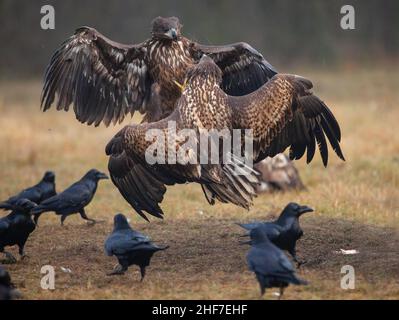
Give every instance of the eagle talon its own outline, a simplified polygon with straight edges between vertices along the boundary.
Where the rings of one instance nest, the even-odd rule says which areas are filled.
[[[186,77],[183,83],[184,84],[180,84],[178,81],[174,80],[173,81],[178,87],[181,91],[182,93],[185,89],[187,84],[187,79]]]

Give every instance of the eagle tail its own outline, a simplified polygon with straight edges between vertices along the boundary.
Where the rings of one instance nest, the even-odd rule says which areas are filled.
[[[253,198],[257,196],[256,191],[256,187],[260,184],[259,177],[260,173],[245,164],[240,160],[232,156],[232,162],[224,165],[223,168],[223,180],[219,183],[210,183],[202,184],[202,188],[206,198],[211,205],[215,204],[215,198],[223,203],[232,203],[243,208],[248,209],[252,206]]]

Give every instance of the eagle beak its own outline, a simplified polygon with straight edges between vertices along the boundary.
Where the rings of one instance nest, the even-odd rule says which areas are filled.
[[[173,40],[177,40],[178,36],[177,31],[175,28],[171,28],[171,29],[167,31],[164,35],[169,39]]]
[[[183,84],[180,84],[178,81],[174,80],[173,81],[179,88],[181,91],[182,93],[186,87],[187,83],[187,79],[185,79]]]

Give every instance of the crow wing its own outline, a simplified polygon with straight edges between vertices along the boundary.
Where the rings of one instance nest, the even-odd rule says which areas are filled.
[[[264,244],[253,246],[250,250],[247,256],[247,260],[251,271],[267,276],[267,275],[271,276],[272,275],[284,277],[291,274],[295,271],[292,265],[288,259],[282,251],[273,244],[269,243],[268,245]]]
[[[223,73],[223,79],[222,88],[227,94],[235,96],[241,96],[253,92],[270,80],[277,72],[271,64],[265,60],[263,56],[248,44],[243,42],[221,46],[210,46],[198,44],[194,44],[194,49],[203,54],[205,54],[211,57],[221,69]]]
[[[3,217],[5,218],[0,219],[0,235],[1,235],[7,231],[10,226],[10,222],[9,222],[7,217]]]
[[[86,185],[80,182],[76,182],[62,192],[58,194],[43,201],[40,205],[33,209],[33,212],[37,211],[43,208],[47,209],[49,211],[58,211],[69,208],[76,207],[80,207],[85,205],[89,202],[93,195],[93,194]]]
[[[266,222],[267,223],[259,222],[255,222],[251,223],[243,224],[238,223],[239,226],[245,229],[250,231],[251,230],[259,227],[260,228],[266,233],[268,238],[272,241],[278,238],[283,231],[284,229],[280,226],[274,223]]]
[[[137,110],[143,113],[150,94],[151,82],[144,59],[145,49],[143,45],[124,45],[110,40],[93,28],[87,27],[81,27],[76,30],[74,35],[67,39],[54,54],[46,70],[41,100],[42,111],[48,110],[56,99],[56,109],[69,111],[69,107],[72,103],[77,120],[83,123],[98,125],[103,121],[107,127],[110,123],[121,122],[128,113],[133,114]]]
[[[138,232],[131,230],[125,230],[121,231],[117,231],[112,234],[108,238],[105,243],[105,251],[109,256],[114,255],[122,255],[126,254],[135,249],[140,249],[143,244],[150,244],[150,239],[142,234]]]
[[[40,202],[42,196],[41,191],[37,186],[33,186],[22,191],[18,194],[16,195],[11,197],[3,202],[0,203],[0,208],[8,210],[13,209],[18,201],[18,200],[23,199],[28,199],[36,203]]]
[[[251,94],[241,97],[229,97],[230,106],[234,109],[233,116],[234,128],[252,129],[254,141],[254,162],[258,162],[268,156],[272,157],[290,147],[290,159],[300,159],[307,149],[307,162],[309,163],[313,158],[315,151],[316,141],[320,152],[324,166],[328,164],[328,152],[326,136],[338,157],[345,161],[340,145],[341,137],[341,131],[337,121],[327,105],[316,96],[311,93],[312,83],[308,80],[299,76],[279,74],[261,88]]]

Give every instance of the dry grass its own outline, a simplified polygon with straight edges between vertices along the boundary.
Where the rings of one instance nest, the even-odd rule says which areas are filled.
[[[296,71],[311,78],[317,84],[316,91],[331,107],[342,125],[344,151],[348,162],[343,163],[333,156],[327,169],[323,168],[318,157],[309,167],[302,161],[297,162],[304,181],[308,188],[308,192],[265,195],[258,197],[252,210],[248,212],[230,205],[208,206],[198,185],[170,187],[162,206],[166,214],[164,221],[154,220],[149,224],[139,219],[124,201],[109,181],[101,181],[96,197],[87,209],[88,215],[106,221],[90,228],[77,216],[69,217],[63,229],[53,214],[43,215],[40,226],[28,241],[26,251],[31,258],[8,267],[25,298],[32,299],[84,298],[91,299],[143,299],[204,298],[259,299],[258,287],[252,274],[245,269],[245,248],[237,245],[237,235],[241,232],[233,222],[274,217],[288,201],[295,201],[313,206],[317,211],[301,219],[306,234],[299,244],[299,255],[309,261],[299,272],[300,276],[310,281],[307,287],[290,287],[286,292],[286,299],[358,299],[399,298],[399,135],[396,127],[399,117],[399,70],[380,69],[372,70],[337,70],[333,72]],[[120,127],[94,128],[79,124],[71,113],[51,111],[44,114],[39,111],[40,82],[0,84],[0,141],[2,148],[0,156],[0,199],[4,198],[37,181],[48,168],[57,172],[57,190],[62,190],[93,166],[106,172],[107,159],[104,153],[104,145]],[[128,214],[136,228],[148,234],[157,242],[170,245],[170,249],[155,255],[145,282],[140,284],[138,270],[134,267],[123,277],[106,277],[104,273],[112,268],[116,261],[104,255],[103,243],[112,226],[112,217],[117,212]],[[51,292],[40,289],[40,269],[45,263],[57,267],[56,290]],[[340,289],[341,265],[349,264],[355,267],[357,279],[355,291]],[[344,256],[333,253],[341,248],[360,250],[358,255]],[[60,270],[61,266],[70,268],[74,272],[68,275]]]

